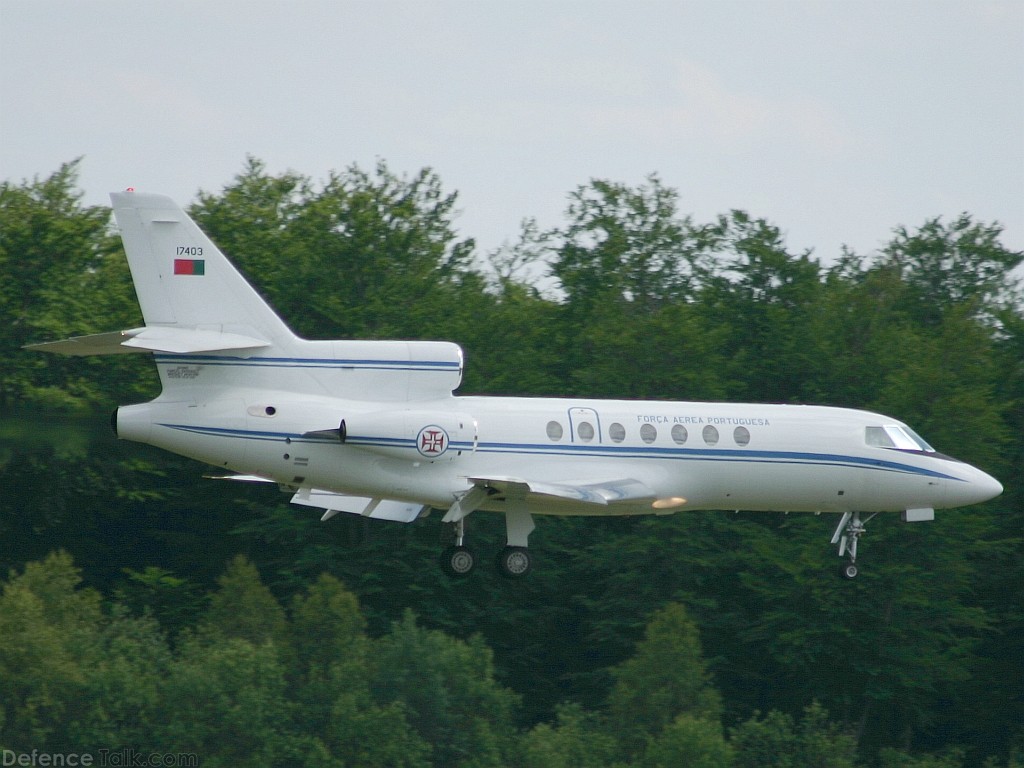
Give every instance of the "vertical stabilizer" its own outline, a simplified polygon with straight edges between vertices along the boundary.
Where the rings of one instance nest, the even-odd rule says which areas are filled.
[[[264,340],[275,346],[287,346],[295,337],[285,324],[179,205],[166,196],[131,192],[111,193],[111,199],[146,326],[154,326],[233,334]]]

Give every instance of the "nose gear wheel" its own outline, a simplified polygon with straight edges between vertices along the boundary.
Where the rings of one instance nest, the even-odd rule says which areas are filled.
[[[854,579],[858,574],[858,568],[856,564],[858,541],[865,532],[867,523],[876,516],[877,512],[862,521],[859,512],[844,512],[830,543],[839,545],[839,557],[848,556],[849,560],[840,567],[840,575],[847,579]]]

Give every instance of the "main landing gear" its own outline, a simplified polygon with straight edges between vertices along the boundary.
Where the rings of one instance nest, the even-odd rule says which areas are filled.
[[[846,579],[854,579],[858,574],[858,567],[856,563],[858,539],[864,534],[866,524],[878,513],[874,513],[865,520],[861,520],[859,512],[845,512],[842,517],[831,540],[832,544],[839,544],[839,556],[848,555],[848,562],[843,563],[839,570],[840,576]]]
[[[535,526],[524,501],[518,500],[509,500],[505,514],[506,520],[506,546],[499,552],[496,561],[498,571],[504,578],[515,579],[522,578],[530,571],[532,563],[528,548],[528,537]],[[455,543],[444,550],[441,556],[441,565],[445,573],[452,578],[464,578],[469,575],[476,565],[476,555],[465,543],[465,518],[472,510],[468,505],[457,505],[446,516],[446,522],[450,522],[454,525]]]

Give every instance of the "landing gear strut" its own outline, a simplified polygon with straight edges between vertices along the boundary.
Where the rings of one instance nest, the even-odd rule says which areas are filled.
[[[506,498],[506,545],[498,555],[496,563],[499,572],[504,578],[515,579],[524,577],[531,568],[531,559],[528,549],[528,538],[535,526],[524,498]],[[488,488],[477,486],[456,501],[446,514],[442,522],[454,525],[455,543],[444,550],[441,556],[441,565],[446,574],[453,578],[463,578],[469,575],[475,565],[475,555],[465,544],[465,517],[477,509],[488,493]]]
[[[839,544],[839,556],[848,555],[849,561],[841,565],[839,572],[844,579],[854,579],[858,574],[858,567],[856,563],[858,539],[864,534],[866,525],[877,513],[871,515],[866,520],[862,521],[859,512],[845,512],[840,521],[831,540],[832,544]]]
[[[506,514],[506,546],[498,555],[497,563],[499,574],[506,578],[515,579],[524,577],[531,569],[531,559],[527,547],[529,534],[533,531],[535,526],[524,500],[520,499],[509,499]]]
[[[441,554],[441,565],[446,574],[453,578],[464,578],[469,575],[475,565],[475,554],[464,544],[465,530],[465,518],[460,518],[455,524],[455,544],[446,548]]]

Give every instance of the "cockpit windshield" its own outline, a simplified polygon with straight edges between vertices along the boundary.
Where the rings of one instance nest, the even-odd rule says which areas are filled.
[[[935,450],[910,428],[902,425],[885,425],[883,426],[867,426],[865,432],[865,438],[867,445],[877,447],[890,448],[900,450],[922,451],[931,453]]]

